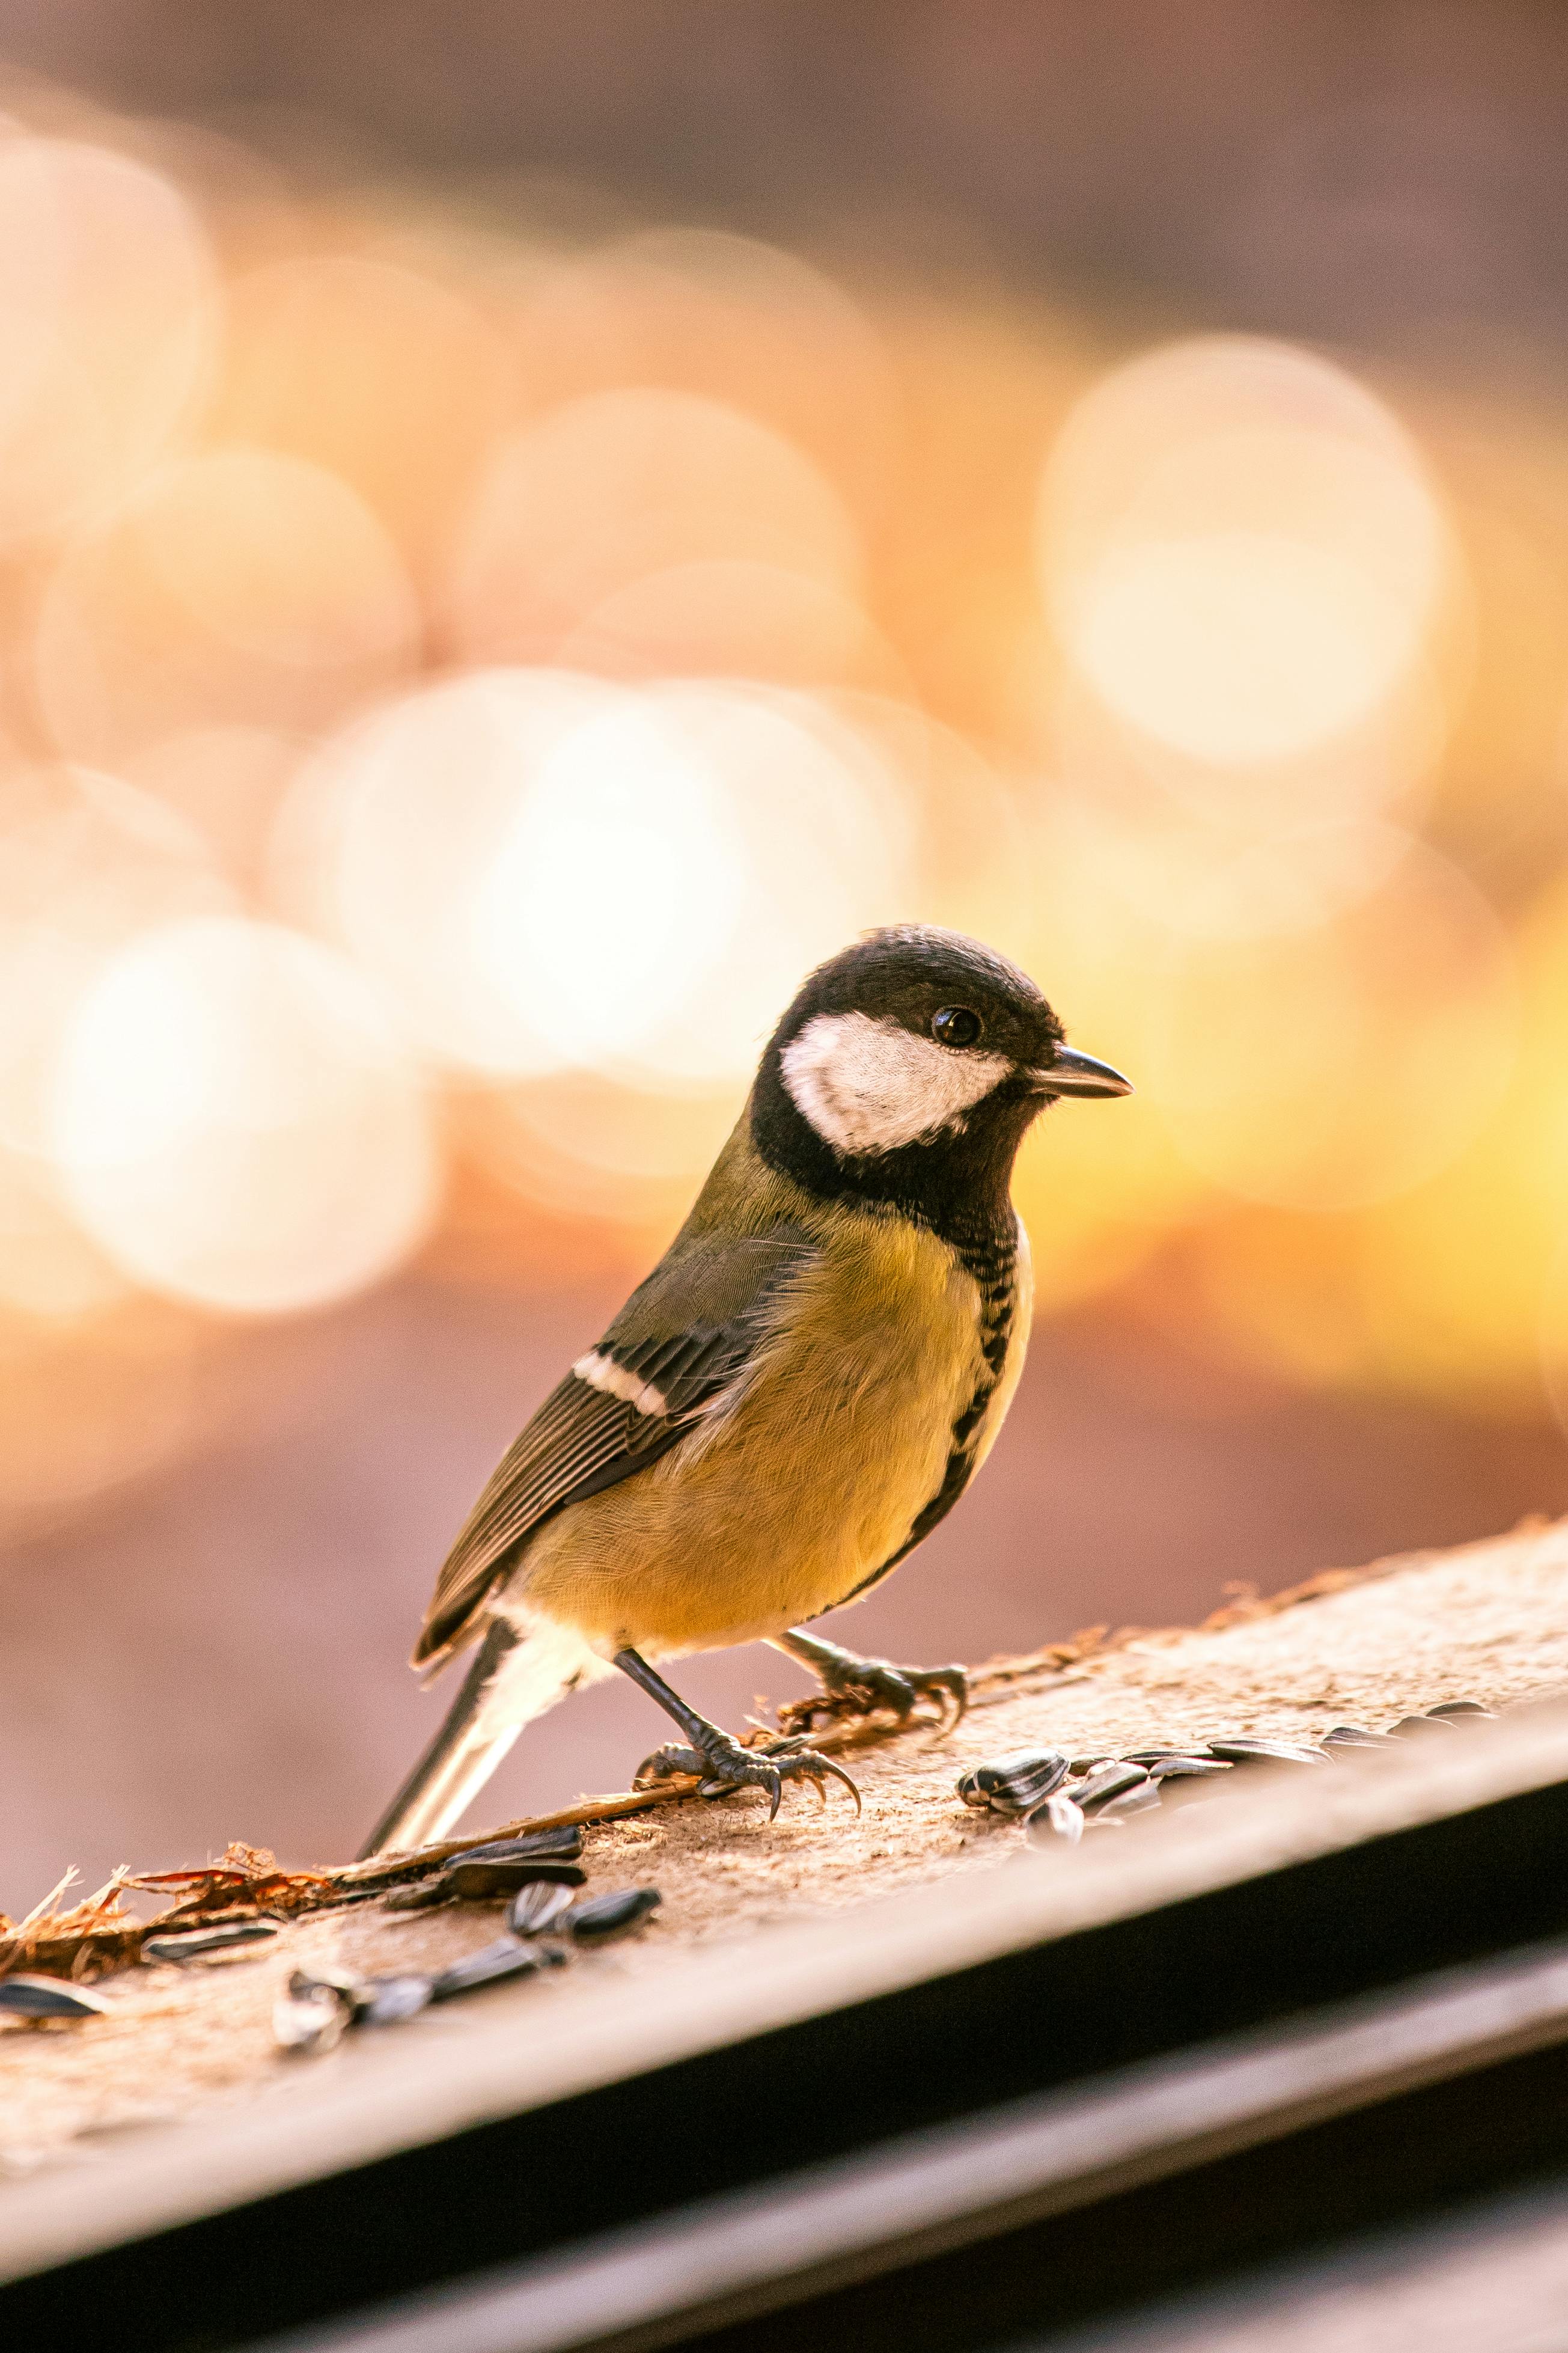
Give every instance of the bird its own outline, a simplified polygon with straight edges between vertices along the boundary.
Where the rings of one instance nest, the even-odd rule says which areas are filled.
[[[1023,970],[975,939],[925,924],[870,932],[809,974],[768,1040],[741,1115],[672,1243],[595,1344],[578,1357],[500,1461],[442,1564],[412,1662],[434,1670],[476,1641],[474,1661],[445,1721],[361,1851],[363,1858],[438,1841],[473,1801],[523,1726],[582,1683],[621,1671],[674,1720],[682,1736],[646,1759],[637,1781],[695,1771],[706,1795],[758,1787],[775,1817],[787,1783],[855,1783],[801,1734],[745,1746],[687,1705],[658,1669],[682,1654],[763,1640],[814,1670],[829,1696],[907,1715],[923,1698],[955,1723],[968,1698],[961,1667],[902,1668],[807,1632],[811,1620],[865,1596],[903,1561],[958,1502],[997,1436],[1022,1371],[1033,1304],[1027,1239],[1010,1198],[1014,1158],[1035,1117],[1058,1099],[1123,1097],[1132,1089],[1116,1069],[1067,1045],[1063,1024]]]

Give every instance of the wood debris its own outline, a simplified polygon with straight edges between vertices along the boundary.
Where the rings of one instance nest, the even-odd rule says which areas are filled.
[[[122,1868],[93,1895],[62,1910],[58,1904],[76,1876],[71,1872],[19,1923],[0,1915],[0,1976],[24,1969],[84,1980],[138,1961],[144,1940],[184,1929],[265,1918],[292,1918],[371,1899],[434,1873],[477,1845],[552,1829],[609,1823],[693,1798],[700,1785],[697,1776],[673,1775],[644,1788],[583,1799],[568,1808],[336,1868],[283,1871],[269,1851],[234,1841],[216,1861],[172,1872],[137,1873]],[[1130,1649],[1152,1649],[1269,1617],[1426,1563],[1429,1555],[1380,1560],[1359,1569],[1329,1569],[1268,1598],[1247,1587],[1226,1588],[1229,1598],[1196,1628],[1089,1627],[1025,1655],[992,1660],[969,1673],[970,1706],[998,1705],[1041,1680],[1079,1681],[1084,1672]],[[852,1697],[817,1692],[777,1708],[775,1725],[754,1723],[743,1739],[754,1747],[780,1736],[813,1732],[813,1745],[826,1754],[844,1754],[931,1729],[927,1709],[901,1718],[889,1708],[863,1715]],[[127,1890],[178,1894],[180,1900],[151,1919],[139,1919],[122,1901]],[[1512,1533],[1522,1539],[1544,1531],[1551,1523],[1533,1515]]]

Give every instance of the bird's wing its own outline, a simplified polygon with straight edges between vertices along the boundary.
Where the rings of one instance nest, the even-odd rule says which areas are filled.
[[[702,1235],[678,1243],[629,1300],[595,1347],[582,1356],[520,1433],[486,1486],[442,1567],[413,1661],[417,1667],[439,1662],[478,1630],[483,1605],[502,1569],[545,1520],[564,1507],[650,1466],[719,1403],[773,1330],[782,1303],[817,1253],[802,1229],[780,1223],[761,1236],[721,1238]]]

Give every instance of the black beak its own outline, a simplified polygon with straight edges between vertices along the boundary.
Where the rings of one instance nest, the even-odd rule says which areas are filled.
[[[1054,1060],[1048,1067],[1035,1069],[1030,1074],[1038,1092],[1052,1097],[1112,1098],[1131,1093],[1131,1083],[1110,1065],[1063,1044],[1058,1048]]]

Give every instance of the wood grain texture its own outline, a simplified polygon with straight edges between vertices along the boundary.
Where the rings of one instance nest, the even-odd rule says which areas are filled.
[[[1377,1725],[1459,1695],[1501,1707],[1568,1691],[1568,1521],[1447,1553],[1383,1564],[1302,1605],[1190,1632],[1147,1635],[1053,1672],[1037,1662],[997,1662],[967,1721],[939,1746],[917,1731],[857,1756],[865,1814],[793,1797],[773,1829],[752,1800],[674,1804],[595,1827],[584,1855],[591,1889],[657,1883],[664,1906],[640,1937],[554,1974],[348,2044],[316,2064],[279,2059],[269,2040],[270,2006],[292,1967],[331,1959],[377,1972],[439,1965],[497,1934],[499,1906],[389,1915],[376,1903],[299,1922],[264,1951],[194,1968],[141,1968],[106,1980],[115,2014],[83,2029],[0,2028],[0,2267],[79,2225],[83,2195],[100,2217],[120,2195],[127,2228],[170,2199],[275,2178],[381,2137],[384,2147],[485,2111],[485,2102],[554,2097],[586,2069],[613,2073],[705,2038],[749,2031],[803,2001],[823,2007],[872,1983],[931,1968],[985,1936],[1024,1942],[1069,1926],[1097,1904],[1148,1901],[1158,1887],[1316,1840],[1366,1785],[1345,1778],[1268,1799],[1234,1799],[1028,1869],[1016,1828],[965,1811],[952,1793],[958,1771],[989,1755],[1044,1741],[1080,1753],[1237,1728],[1311,1738],[1340,1719]],[[1485,1732],[1424,1740],[1394,1759],[1379,1803],[1416,1810],[1498,1742]],[[1557,1710],[1536,1742],[1568,1742]]]

